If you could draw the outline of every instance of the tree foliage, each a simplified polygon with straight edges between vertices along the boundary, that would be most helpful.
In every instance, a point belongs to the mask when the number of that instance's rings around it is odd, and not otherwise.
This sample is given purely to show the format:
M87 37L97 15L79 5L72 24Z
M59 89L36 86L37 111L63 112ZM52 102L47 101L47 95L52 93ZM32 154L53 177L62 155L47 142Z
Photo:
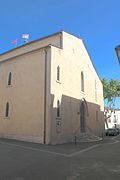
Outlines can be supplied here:
M109 80L109 81L105 78L104 78L100 81L102 81L103 87L103 91L104 99L107 99L108 103L108 105L110 108L115 106L115 103L116 97L120 97L120 81L113 79Z

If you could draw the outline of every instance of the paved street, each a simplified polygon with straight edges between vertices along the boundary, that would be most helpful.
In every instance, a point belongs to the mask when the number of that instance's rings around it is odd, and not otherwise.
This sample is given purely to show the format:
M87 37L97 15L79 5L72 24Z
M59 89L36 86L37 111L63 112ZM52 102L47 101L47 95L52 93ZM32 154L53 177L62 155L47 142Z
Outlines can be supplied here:
M54 146L50 146L42 145L31 143L22 142L11 140L0 139L0 180L89 180L87 179L94 180L120 180L120 136L116 137L106 137L103 141L99 142L89 143L81 143L76 145L72 144L66 144Z

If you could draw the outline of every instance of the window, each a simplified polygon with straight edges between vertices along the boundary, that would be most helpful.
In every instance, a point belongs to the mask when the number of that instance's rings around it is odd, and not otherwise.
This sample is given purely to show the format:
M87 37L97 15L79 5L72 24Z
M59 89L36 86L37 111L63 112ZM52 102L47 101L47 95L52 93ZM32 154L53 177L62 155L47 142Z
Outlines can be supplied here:
M95 91L97 88L97 83L95 79Z
M12 84L11 83L12 73L10 72L8 76L8 86Z
M7 102L6 105L5 113L5 117L9 117L9 102Z
M57 66L57 80L60 81L60 68L61 67Z
M116 115L114 115L113 123L117 123Z
M57 117L60 117L60 103L58 99L57 104Z
M95 79L95 100L97 103L97 83Z
M82 71L81 73L81 91L85 92L84 91L84 76Z

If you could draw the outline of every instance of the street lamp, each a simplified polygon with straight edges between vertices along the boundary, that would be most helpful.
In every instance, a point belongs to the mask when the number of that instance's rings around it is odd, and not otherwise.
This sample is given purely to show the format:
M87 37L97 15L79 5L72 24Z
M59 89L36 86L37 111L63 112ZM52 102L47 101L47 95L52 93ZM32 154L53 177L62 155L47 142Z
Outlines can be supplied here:
M119 45L115 47L115 49L119 63L120 65L120 45Z

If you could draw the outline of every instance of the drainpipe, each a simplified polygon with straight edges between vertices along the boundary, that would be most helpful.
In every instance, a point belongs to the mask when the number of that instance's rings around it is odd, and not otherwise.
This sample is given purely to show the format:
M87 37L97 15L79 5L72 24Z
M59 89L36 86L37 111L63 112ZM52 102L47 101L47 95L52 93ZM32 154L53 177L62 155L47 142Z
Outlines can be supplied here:
M46 93L47 79L47 49L44 49L45 55L45 63L44 76L44 137L43 135L44 139L43 140L44 144L46 144L46 97L47 91Z

